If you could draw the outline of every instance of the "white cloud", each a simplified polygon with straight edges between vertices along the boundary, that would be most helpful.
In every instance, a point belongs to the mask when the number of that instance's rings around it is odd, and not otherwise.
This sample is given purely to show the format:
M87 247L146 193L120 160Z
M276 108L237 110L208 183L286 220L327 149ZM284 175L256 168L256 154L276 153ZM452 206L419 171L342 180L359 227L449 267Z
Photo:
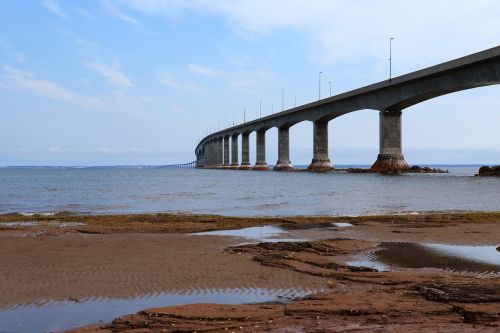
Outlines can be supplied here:
M63 18L64 18L68 17L66 15L60 7L56 0L42 0L41 2L42 6L43 6L53 14Z
M192 64L190 66L189 64L189 69L194 73L207 76L213 76L221 73L219 71L208 67Z
M384 0L376 1L362 0L354 2L350 0L289 0L285 6L281 0L223 0L217 1L205 0L182 1L178 0L117 0L121 4L150 15L164 15L169 18L174 14L189 11L196 11L220 16L234 28L244 32L259 35L265 35L284 30L294 31L301 36L311 60L320 64L333 64L341 62L370 60L385 63L387 59L389 37L396 37L394 50L395 54L396 72L410 70L464 55L497 45L500 28L500 3L496 0L442 0L400 1Z
M30 94L47 98L56 101L68 103L76 105L80 107L94 109L103 107L102 103L99 99L82 95L65 88L51 81L38 79L31 73L19 70L9 66L5 66L4 69L6 73L5 77L6 81L3 87L19 90Z
M93 15L88 12L88 11L81 8L74 8L74 11L83 18L88 19L93 19Z
M133 17L126 14L116 6L109 1L107 0L102 0L101 2L109 13L123 21L129 24L136 25L136 26L141 24Z
M6 55L14 58L19 62L24 62L25 58L26 57L22 54L16 51L11 45L6 42L2 40L0 40L0 53L2 53L6 54Z
M0 77L0 88L7 90L13 90L30 95L42 97L58 102L66 103L82 109L103 112L125 113L145 115L145 110L150 110L152 101L146 96L139 96L115 92L107 93L97 96L89 96L69 89L49 80L39 79L32 73L20 70L10 66L4 66L4 75Z
M191 64L188 67L191 72L210 77L216 77L218 81L222 81L230 88L236 91L247 94L253 94L259 92L262 88L262 82L271 82L275 80L275 75L271 72L257 69L253 70L224 71L199 65Z
M92 62L86 64L87 67L93 70L98 74L106 79L107 82L111 84L116 86L131 87L132 83L130 79L123 73L117 69L101 63Z
M183 82L180 81L174 76L170 73L166 71L162 71L160 75L160 82L166 86L177 90L199 91L201 89L196 85L191 83Z

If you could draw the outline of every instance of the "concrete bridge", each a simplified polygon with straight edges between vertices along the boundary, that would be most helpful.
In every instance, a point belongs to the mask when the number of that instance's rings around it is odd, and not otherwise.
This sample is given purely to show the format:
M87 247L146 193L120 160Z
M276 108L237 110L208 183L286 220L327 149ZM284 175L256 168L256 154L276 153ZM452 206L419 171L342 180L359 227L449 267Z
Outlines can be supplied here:
M191 161L193 162L178 164L165 165L162 167L169 168L195 168L197 165L197 161Z
M289 129L294 125L303 121L313 121L313 157L308 169L312 171L326 171L333 168L328 153L328 122L347 113L368 109L379 111L379 142L380 148L378 157L371 168L375 172L388 171L401 171L409 168L402 151L402 111L411 106L439 96L463 90L496 84L500 84L500 45L493 48L411 73L307 104L216 132L207 136L200 141L195 150L197 167L228 167L246 169L264 170L268 169L265 153L265 139L267 130L274 127L278 128L278 160L274 168L276 170L287 170L294 169L289 157ZM249 162L249 134L256 131L256 163L253 167ZM239 154L238 135L242 135L241 164L239 162Z

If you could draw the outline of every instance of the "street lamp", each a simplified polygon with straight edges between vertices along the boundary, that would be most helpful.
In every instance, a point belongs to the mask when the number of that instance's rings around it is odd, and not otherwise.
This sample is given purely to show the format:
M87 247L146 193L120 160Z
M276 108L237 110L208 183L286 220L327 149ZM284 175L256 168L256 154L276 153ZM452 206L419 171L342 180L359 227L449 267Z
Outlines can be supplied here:
M327 82L329 83L330 97L332 96L332 82L330 81L331 82Z
M259 106L260 118L262 118L262 99L260 99Z
M296 94L294 96L294 101L295 107L297 107Z
M318 101L321 100L321 76L322 72L320 71L318 75Z
M244 123L246 123L246 108L244 108Z
M392 41L395 39L392 37L390 37L390 55L389 59L390 65L390 72L389 81L392 81Z

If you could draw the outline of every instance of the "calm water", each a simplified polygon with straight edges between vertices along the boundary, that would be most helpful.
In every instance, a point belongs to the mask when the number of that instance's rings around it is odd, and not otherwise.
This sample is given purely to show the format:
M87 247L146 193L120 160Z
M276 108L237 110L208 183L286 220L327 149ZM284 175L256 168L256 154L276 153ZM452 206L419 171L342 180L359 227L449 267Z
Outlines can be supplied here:
M54 212L63 211L97 213L178 212L208 213L241 216L262 215L354 215L374 213L444 210L500 210L500 179L473 177L480 166L440 166L451 171L449 174L419 174L394 176L366 174L331 173L327 174L185 169L173 169L153 167L28 168L0 168L0 213L17 212Z
M82 326L97 322L106 323L119 316L134 313L149 308L183 304L206 303L232 304L251 303L258 303L276 301L285 302L298 297L304 297L316 291L294 290L282 289L278 290L254 288L246 289L208 290L204 292L188 293L181 294L177 293L163 293L128 299L112 299L100 298L88 299L76 302L72 301L55 301L41 306L33 305L27 306L23 305L5 309L0 309L0 333L27 333L54 332Z

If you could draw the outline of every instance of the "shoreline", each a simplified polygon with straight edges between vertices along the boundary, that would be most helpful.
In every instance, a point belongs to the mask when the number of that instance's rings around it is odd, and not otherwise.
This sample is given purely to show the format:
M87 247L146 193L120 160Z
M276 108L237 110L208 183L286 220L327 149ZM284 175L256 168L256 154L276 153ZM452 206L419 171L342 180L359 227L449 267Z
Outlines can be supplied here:
M413 225L417 226L444 225L451 225L456 222L481 223L495 223L500 222L500 210L498 211L444 211L374 214L354 216L323 216L319 215L303 216L263 216L247 217L201 214L178 213L114 214L82 214L65 212L57 213L12 213L0 214L0 237L4 232L19 230L46 230L48 234L83 233L95 234L108 233L191 233L221 230L239 229L248 227L272 225L303 225L319 223L326 223L345 222L360 225L369 223L394 224L396 219L398 226Z
M102 323L75 329L70 332L127 332L137 329L144 331L220 331L244 329L249 332L299 330L342 331L356 328L366 332L385 330L415 332L424 330L449 332L460 331L495 331L500 325L500 265L454 263L446 253L433 252L429 257L429 248L423 248L418 244L458 244L470 247L500 246L500 211L490 212L437 212L359 216L335 216L258 217L250 218L188 214L78 215L61 214L24 216L20 214L0 214L0 275L3 279L0 288L3 299L0 310L19 307L55 303L79 305L94 299L123 299L130 303L142 295L151 295L230 290L236 302L239 293L253 290L313 293L284 303L277 301L247 305L241 304L186 304L154 303L161 308L145 310L146 306L119 312ZM195 233L271 226L282 232L269 242L242 238L238 236ZM391 265L390 271L352 263L363 256L373 257L373 253L383 254ZM447 269L425 268L427 263L443 261L458 269L477 269L477 273L465 274ZM398 252L406 256L425 256L423 267L405 267ZM483 270L497 270L496 275L481 274ZM101 317L86 322L97 322Z

